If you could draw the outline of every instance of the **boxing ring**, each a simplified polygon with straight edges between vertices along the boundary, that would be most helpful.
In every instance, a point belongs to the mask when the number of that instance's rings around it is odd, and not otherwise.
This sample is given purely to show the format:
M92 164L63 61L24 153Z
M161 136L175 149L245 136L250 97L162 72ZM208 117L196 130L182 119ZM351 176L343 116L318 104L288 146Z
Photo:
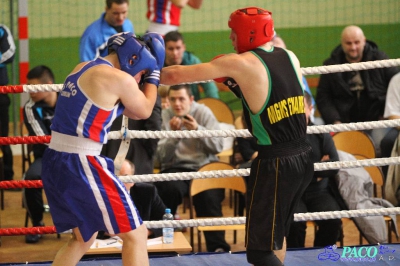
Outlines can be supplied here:
M328 252L324 249L316 248L292 249L288 249L286 255L285 266L312 265L344 266L359 265L398 265L400 258L400 244L390 244L385 246L385 251L374 259L370 258L366 254L365 258L340 258L344 251L343 248L338 248L332 251ZM203 253L189 254L177 256L170 256L154 257L150 256L149 261L151 266L164 266L168 265L181 266L206 266L224 265L237 266L248 265L245 252L236 252L234 253ZM119 258L97 258L93 259L84 259L79 262L77 266L111 266L122 265L122 260ZM52 265L50 261L46 262L13 264L12 265L26 265L45 266ZM374 246L362 246L366 253L370 250L374 250ZM9 265L11 264L0 264L1 265ZM358 247L358 251L362 247Z
M317 265L353 265L356 262L363 263L380 263L384 265L398 265L400 258L400 244L383 244L343 247L332 246L323 248L289 249L286 254L285 265L308 265L317 263ZM247 265L246 257L244 252L230 253L193 253L185 255L156 257L150 255L150 265ZM227 137L251 137L249 130L244 130L175 131L115 131L109 133L108 139L155 138L192 138ZM235 169L214 171L142 175L120 176L121 182L152 182L238 176L248 176L251 169ZM400 214L400 207L393 208L371 209L295 214L294 221L318 220L349 217L394 215ZM302 68L303 75L324 74L335 72L354 71L376 68L400 66L400 59L392 59L376 61L328 66ZM344 124L311 126L307 127L307 134L312 134L394 127L400 126L400 119L395 120L387 120ZM175 227L188 227L241 224L245 223L245 217L226 217L222 218L164 221L148 221L144 222L148 228ZM314 170L319 171L331 169L339 169L400 164L400 157L393 157L348 161L314 163ZM49 91L58 91L62 90L62 84L22 85L0 86L0 93L15 93ZM32 234L56 234L55 226L45 226L43 227L19 228L0 228L0 236L8 236ZM33 136L31 137L0 137L0 145L30 144L41 143L49 143L51 136ZM25 188L42 188L42 181L4 181L0 182L0 189ZM121 258L107 258L84 259L77 265L121 265ZM29 263L35 265L50 265L51 262ZM0 265L10 265L2 262ZM15 264L11 265L21 265L27 263Z

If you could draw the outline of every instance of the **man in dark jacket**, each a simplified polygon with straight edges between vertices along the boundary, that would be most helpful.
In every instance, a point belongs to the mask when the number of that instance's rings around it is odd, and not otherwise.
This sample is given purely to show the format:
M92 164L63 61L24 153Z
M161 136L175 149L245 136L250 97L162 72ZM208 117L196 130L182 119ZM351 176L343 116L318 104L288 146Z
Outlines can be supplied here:
M166 207L159 195L157 189L153 184L149 183L123 183L127 188L143 221L153 221L162 220L165 212ZM121 176L128 175L132 175L136 174L136 166L130 161L125 159L121 166L120 173ZM148 229L148 238L153 238L158 237L162 235L162 228L154 228L152 229Z
M165 212L166 207L159 195L157 189L153 184L149 183L135 183L130 189L130 194L135 203L135 205L139 212L143 221L155 221L162 220ZM162 235L162 228L153 228L148 230L148 238L153 238L158 237Z
M346 123L353 122L375 121L383 118L386 94L389 82L392 76L400 71L396 66L389 68L378 68L360 71L342 72L321 75L317 91L316 100L319 111L326 124ZM375 43L366 39L361 28L354 26L348 26L343 30L341 38L341 44L333 50L330 58L324 61L324 65L328 65L363 62L388 59L388 57L384 52L380 51Z
M6 25L0 24L0 86L7 85L9 81L8 77L6 64L9 64L13 62L16 49L13 37L10 31ZM8 137L9 131L9 109L11 101L10 100L9 95L0 93L0 137ZM4 145L0 147L3 153L4 169L4 180L13 180L14 173L13 168L13 156L12 151L9 145Z
M52 134L50 128L54 115L57 98L57 92L51 91L30 93L30 99L25 103L23 115L25 124L30 136L43 136ZM43 221L43 214L44 210L42 192L42 188L26 188L24 191L24 205L27 210L33 226L35 227L44 225ZM41 180L42 164L42 159L45 149L47 149L48 145L42 144L33 144L34 161L24 175L24 180ZM43 65L39 65L30 70L27 75L27 80L28 84L54 84L54 75L52 71L49 67ZM26 235L25 238L26 243L37 243L42 236L38 234Z

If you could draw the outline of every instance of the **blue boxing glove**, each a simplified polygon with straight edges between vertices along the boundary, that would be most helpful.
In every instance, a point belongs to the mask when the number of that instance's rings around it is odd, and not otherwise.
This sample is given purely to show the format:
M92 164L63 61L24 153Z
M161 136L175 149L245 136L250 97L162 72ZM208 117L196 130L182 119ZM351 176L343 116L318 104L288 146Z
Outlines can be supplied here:
M156 59L157 61L158 69L161 70L164 65L165 55L165 45L162 36L156 33L147 33L142 37L148 47L149 47L152 54Z
M152 55L153 55L157 62L155 69L152 73L147 74L144 78L144 82L151 83L157 86L159 85L160 73L160 71L164 65L165 55L165 45L162 36L156 33L146 33L146 34L142 36L142 38L147 46L148 46L150 50Z

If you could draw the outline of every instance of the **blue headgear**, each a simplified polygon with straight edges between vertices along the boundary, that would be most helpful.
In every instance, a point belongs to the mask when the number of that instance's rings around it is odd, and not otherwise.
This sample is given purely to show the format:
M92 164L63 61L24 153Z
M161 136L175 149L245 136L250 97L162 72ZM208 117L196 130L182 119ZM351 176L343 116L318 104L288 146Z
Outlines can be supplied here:
M157 64L156 60L151 53L149 49L143 41L130 32L122 32L111 36L108 40L107 45L109 54L114 50L117 54L122 72L123 71L126 72L133 76L143 70L147 70L150 74L153 72Z

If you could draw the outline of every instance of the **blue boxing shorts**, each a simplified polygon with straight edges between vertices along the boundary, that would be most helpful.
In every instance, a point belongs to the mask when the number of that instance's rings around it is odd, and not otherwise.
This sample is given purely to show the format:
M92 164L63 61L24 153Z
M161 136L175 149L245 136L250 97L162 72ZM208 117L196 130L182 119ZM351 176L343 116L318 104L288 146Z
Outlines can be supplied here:
M94 142L95 150L87 151L88 143L93 144L92 140L68 136L59 133L55 136L53 132L50 146L45 152L43 158L42 179L45 192L50 208L52 218L58 233L78 227L85 242L89 240L96 231L105 231L111 234L116 234L128 232L138 227L143 223L135 206L128 192L123 184L114 173L114 164L112 160L104 156L99 155L102 145Z

